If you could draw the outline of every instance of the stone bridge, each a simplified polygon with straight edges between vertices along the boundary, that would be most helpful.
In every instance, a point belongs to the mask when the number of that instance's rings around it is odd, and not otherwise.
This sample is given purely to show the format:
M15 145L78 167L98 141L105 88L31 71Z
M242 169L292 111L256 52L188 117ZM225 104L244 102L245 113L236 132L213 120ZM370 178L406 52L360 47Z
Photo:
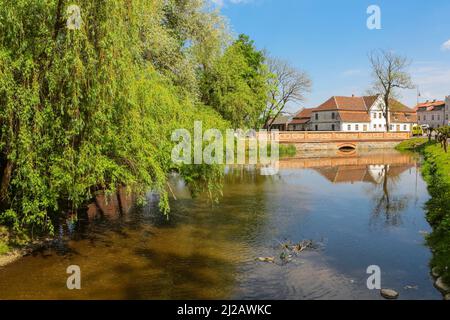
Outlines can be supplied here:
M411 138L411 132L313 132L283 132L285 131L279 133L279 138L280 144L294 144L299 151L310 150L345 150L368 149L382 149L393 148L401 142Z

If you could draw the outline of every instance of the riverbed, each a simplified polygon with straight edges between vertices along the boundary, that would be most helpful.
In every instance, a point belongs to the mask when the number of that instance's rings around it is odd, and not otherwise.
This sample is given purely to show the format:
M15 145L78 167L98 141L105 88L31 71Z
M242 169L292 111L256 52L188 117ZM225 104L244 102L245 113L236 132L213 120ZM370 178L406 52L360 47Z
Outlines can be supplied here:
M54 247L34 253L0 269L0 299L382 299L378 290L367 289L367 268L373 265L380 266L382 286L398 290L401 299L443 299L434 287L429 268L431 253L425 242L425 235L432 231L425 219L424 204L429 198L426 185L421 176L418 156L387 150L349 154L332 152L311 154L281 161L279 175L264 177L256 166L227 168L223 193L219 203L212 203L202 197L193 199L182 181L174 176L170 183L175 197L171 199L172 210L168 219L157 211L157 195L148 194L148 204L143 207L135 205L134 199L122 191L118 197L97 199L77 221L70 217L59 226ZM66 268L75 264L81 269L81 290L68 290ZM287 250L283 246L295 244L310 239L314 245L298 254ZM259 261L261 257L274 258L274 263Z

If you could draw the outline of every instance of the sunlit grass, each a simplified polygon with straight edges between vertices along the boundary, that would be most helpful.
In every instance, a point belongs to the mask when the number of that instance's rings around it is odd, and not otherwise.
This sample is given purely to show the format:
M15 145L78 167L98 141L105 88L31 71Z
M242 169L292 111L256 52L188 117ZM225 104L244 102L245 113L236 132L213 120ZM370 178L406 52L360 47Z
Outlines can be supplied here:
M426 138L411 138L413 139L406 140L399 144L396 148L396 149L400 151L415 150L419 149L421 147L428 142L428 139Z
M421 150L425 158L423 169L423 173L428 185L429 192L432 197L426 204L428 222L433 226L433 231L427 239L429 245L433 251L433 257L431 263L432 267L435 267L446 283L450 283L450 189L450 153L446 153L439 143L426 143Z

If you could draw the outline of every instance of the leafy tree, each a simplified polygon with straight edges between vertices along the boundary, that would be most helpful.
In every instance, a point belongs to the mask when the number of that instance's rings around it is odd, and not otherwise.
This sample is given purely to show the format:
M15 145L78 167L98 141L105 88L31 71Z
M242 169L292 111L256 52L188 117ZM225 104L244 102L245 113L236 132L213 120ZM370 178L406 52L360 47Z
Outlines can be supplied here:
M164 72L159 63L157 44L150 41L151 36L160 30L169 43L173 38L172 31L161 23L162 0L129 0L125 1L103 0L78 0L79 23L71 24L75 11L70 9L71 2L63 0L0 1L0 155L0 222L11 227L16 234L53 231L52 221L66 211L74 211L98 192L113 193L119 187L126 186L128 190L142 196L149 190L160 192L161 209L168 213L167 174L173 170L178 170L195 186L210 190L220 182L221 170L216 166L185 168L171 164L170 152L173 145L169 138L175 128L192 129L194 120L203 120L205 128L212 127L224 128L226 124L216 113L198 103L195 96L186 95L186 87ZM165 66L176 73L178 64L167 60ZM202 173L202 183L197 183L198 172Z
M289 103L298 103L303 101L305 93L309 92L311 88L311 81L309 75L305 72L297 69L285 61L275 58L269 58L267 62L270 73L273 76L268 78L270 91L266 107L262 115L262 126L266 127L270 130L274 122L277 118L284 110Z
M212 68L211 72L205 74L202 86L203 100L205 104L211 106L217 110L225 119L230 121L233 127L238 128L254 128L258 125L258 120L265 107L267 100L269 87L267 83L269 75L266 65L264 64L265 58L263 52L256 49L253 42L245 35L240 35L238 39L231 45L226 50L223 55Z

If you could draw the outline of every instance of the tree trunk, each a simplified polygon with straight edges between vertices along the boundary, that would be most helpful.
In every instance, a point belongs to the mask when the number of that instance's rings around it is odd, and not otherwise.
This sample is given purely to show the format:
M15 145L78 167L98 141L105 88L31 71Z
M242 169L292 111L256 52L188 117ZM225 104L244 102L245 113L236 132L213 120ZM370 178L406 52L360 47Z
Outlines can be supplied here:
M8 199L8 193L13 170L13 162L9 160L8 159L2 173L2 175L0 187L0 203L2 206L5 205Z
M387 97L386 99L386 96L384 100L385 106L385 113L386 127L386 131L389 132L390 132L390 128L389 117L390 113L389 106L389 98Z
M119 210L120 216L123 216L124 214L124 210L121 197L120 190L117 190L116 192L116 196L118 203Z

